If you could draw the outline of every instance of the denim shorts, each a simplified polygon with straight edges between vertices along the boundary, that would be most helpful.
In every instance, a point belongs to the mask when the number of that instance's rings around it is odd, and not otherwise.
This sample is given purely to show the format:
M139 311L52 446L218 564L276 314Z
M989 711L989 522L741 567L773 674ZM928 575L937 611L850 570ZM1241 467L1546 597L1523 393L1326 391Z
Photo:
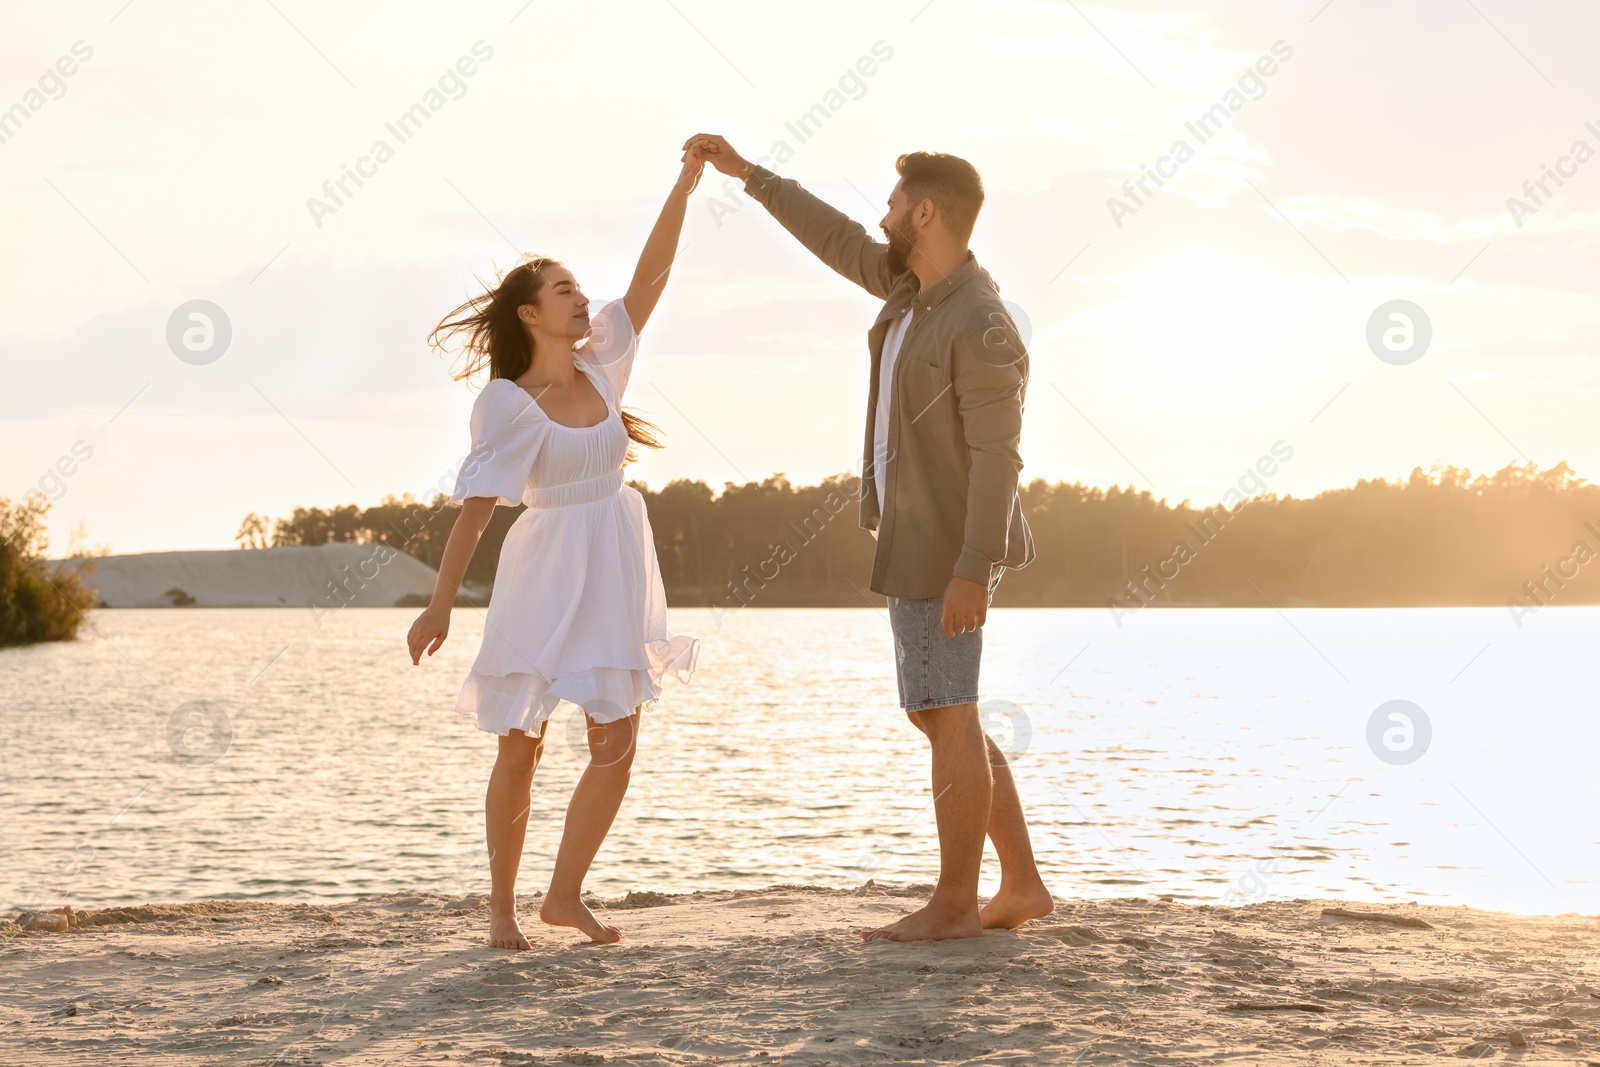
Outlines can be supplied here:
M951 637L945 634L942 623L944 597L910 599L887 597L897 666L897 680L901 707L908 712L978 702L980 664L982 648L982 627ZM988 588L991 596L1003 570L998 568Z

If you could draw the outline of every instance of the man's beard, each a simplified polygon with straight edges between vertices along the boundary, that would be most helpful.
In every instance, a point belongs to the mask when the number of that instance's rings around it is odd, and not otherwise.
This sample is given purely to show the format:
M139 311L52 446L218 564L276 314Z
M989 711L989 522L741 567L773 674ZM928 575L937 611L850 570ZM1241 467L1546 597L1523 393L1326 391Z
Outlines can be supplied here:
M908 239L895 228L891 226L887 228L888 248L885 261L893 274L900 274L909 268L908 257L914 246Z

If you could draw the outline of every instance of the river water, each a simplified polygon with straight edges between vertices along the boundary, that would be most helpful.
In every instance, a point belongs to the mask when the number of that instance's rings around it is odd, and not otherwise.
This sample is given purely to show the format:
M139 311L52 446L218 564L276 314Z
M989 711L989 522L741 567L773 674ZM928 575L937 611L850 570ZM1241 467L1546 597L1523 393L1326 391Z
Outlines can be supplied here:
M1163 896L1208 903L1301 897L1446 903L1530 913L1600 912L1600 804L1596 804L1600 608L1546 608L1516 624L1504 609L1276 610L1148 609L1118 620L1098 610L998 610L985 627L983 720L1012 758L1043 872L1057 896ZM306 610L98 610L79 641L0 651L4 907L223 899L338 900L399 889L457 894L487 891L481 801L496 742L451 711L482 634L482 612L458 608L445 649L413 668L403 646L414 610L349 609L318 619ZM702 638L700 668L689 687L672 686L644 723L631 791L587 884L598 892L932 881L938 862L926 743L897 708L887 617L873 609L746 609L730 614L674 609L673 630ZM521 889L546 887L567 798L585 759L580 715L563 707L536 781ZM985 862L985 891L999 878L992 852Z

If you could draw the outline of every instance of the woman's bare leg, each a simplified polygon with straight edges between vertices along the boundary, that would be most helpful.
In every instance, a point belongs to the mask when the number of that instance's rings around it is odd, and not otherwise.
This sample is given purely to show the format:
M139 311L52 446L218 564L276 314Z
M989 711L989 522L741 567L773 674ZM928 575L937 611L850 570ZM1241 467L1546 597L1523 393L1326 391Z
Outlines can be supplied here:
M515 885L524 843L529 813L532 780L543 751L544 738L529 736L522 730L513 730L500 738L497 758L488 786L485 805L487 844L491 877L490 906L491 910L490 945L497 948L526 949L532 948L520 929L516 913Z
M637 707L631 716L602 725L588 719L588 745L591 758L571 797L550 887L540 910L540 917L546 924L575 927L600 943L613 943L623 936L618 928L601 922L581 899L582 882L613 822L628 786L641 715Z

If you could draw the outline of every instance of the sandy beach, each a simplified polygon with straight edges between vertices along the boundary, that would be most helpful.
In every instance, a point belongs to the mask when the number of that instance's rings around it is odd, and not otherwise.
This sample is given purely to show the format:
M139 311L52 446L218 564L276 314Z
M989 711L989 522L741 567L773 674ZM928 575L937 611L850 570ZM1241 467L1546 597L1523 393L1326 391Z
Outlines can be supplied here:
M404 894L333 906L221 901L56 913L65 930L26 930L8 921L0 954L0 1062L16 1064L141 1062L215 1064L479 1064L1254 1063L1600 1063L1600 924L1594 916L1524 917L1459 908L1363 905L1329 901L1266 902L1237 909L1142 899L1061 902L1049 920L959 943L862 944L852 930L909 911L927 887L868 885L852 891L790 886L672 896L636 894L603 902L626 940L604 948L533 921L537 896L522 900L532 952L483 948L487 909L482 900ZM1328 909L1380 914L1396 921L1328 914Z

